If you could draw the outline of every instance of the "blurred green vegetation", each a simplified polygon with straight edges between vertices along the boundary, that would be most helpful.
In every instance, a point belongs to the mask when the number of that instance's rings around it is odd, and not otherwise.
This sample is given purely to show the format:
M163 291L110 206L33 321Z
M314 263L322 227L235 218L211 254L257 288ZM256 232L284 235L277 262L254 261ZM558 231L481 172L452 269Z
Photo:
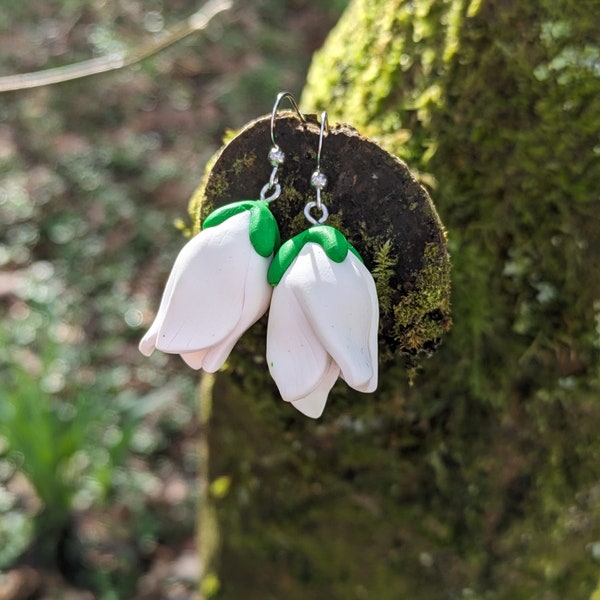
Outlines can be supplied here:
M74 584L102 599L177 593L194 598L194 569L186 576L177 570L193 546L198 458L195 395L196 376L175 360L158 354L148 361L137 352L137 344L156 307L161 288L182 241L176 222L185 216L185 205L225 132L270 111L275 94L283 88L300 91L309 60L346 2L260 0L223 14L204 34L193 35L133 68L48 87L1 94L0 105L0 591L4 574L27 564L54 574L41 584L48 596L65 597ZM59 66L137 46L173 27L201 7L195 0L114 2L73 0L66 2L3 2L0 14L0 76Z

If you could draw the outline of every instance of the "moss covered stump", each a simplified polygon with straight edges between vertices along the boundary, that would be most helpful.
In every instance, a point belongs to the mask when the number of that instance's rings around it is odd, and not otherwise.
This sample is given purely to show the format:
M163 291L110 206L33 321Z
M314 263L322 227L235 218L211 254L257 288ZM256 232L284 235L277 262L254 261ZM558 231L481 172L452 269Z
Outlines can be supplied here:
M349 126L343 124L331 127L323 142L321 169L329 181L321 197L329 212L327 223L340 230L363 257L376 282L380 305L380 358L382 364L393 362L399 355L414 357L420 353L431 354L450 327L450 264L443 227L428 193L414 178L406 164ZM263 117L249 124L225 145L211 165L203 184L189 204L196 231L207 214L215 208L243 199L257 199L261 189L269 179L272 168L267 159L270 146L270 117ZM313 122L303 123L295 115L281 115L275 121L275 139L287 157L278 175L282 190L281 196L269 205L279 225L282 242L310 227L303 213L306 204L315 199L315 191L310 185L311 174L316 168L316 156L319 138L319 126ZM259 326L256 334L263 335L265 331ZM248 338L244 343L249 347L252 335Z
M407 386L400 369L389 367L374 397L332 398L321 422L313 423L290 415L268 390L252 388L252 370L214 406L215 474L233 474L232 494L217 507L223 535L223 597L275 598L396 600L400 598L500 600L588 600L597 596L600 529L600 354L600 195L600 92L597 0L412 0L354 0L312 64L300 106L329 111L330 120L346 121L407 162L420 181L430 187L448 234L452 265L453 328L436 354L425 363L412 388Z

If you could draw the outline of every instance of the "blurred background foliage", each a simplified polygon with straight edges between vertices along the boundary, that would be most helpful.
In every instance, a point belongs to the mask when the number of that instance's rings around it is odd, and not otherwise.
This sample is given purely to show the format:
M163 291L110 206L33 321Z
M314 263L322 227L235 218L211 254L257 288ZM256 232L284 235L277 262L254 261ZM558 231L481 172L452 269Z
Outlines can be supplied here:
M135 350L140 333L153 315L163 282L182 240L173 223L185 216L185 205L225 132L269 111L278 90L304 91L301 106L307 113L327 108L331 121L347 121L405 159L430 191L448 231L453 263L453 331L410 388L400 368L384 372L378 393L367 398L336 387L323 418L315 423L290 412L261 374L239 365L232 376L217 377L211 426L211 490L221 542L203 592L223 599L422 598L429 600L596 600L599 594L600 528L599 441L600 259L600 57L595 0L353 0L307 72L310 59L344 9L346 1L263 1L238 5L202 35L189 38L133 68L80 81L0 96L0 376L0 566L3 585L44 586L46 598L193 598L198 571L193 535L198 465L195 377L175 360L159 355L144 360ZM54 66L129 47L168 28L198 9L194 2L8 2L0 13L0 70L6 74Z
M5 93L0 96L0 575L0 598L27 598L42 590L45 598L193 598L199 570L194 547L197 466L196 375L163 355L146 361L137 351L137 343L154 310L163 283L183 240L174 222L186 217L186 203L226 131L270 111L276 93L286 87L299 94L312 52L321 44L346 2L258 0L222 14L203 34L193 35L132 68L48 87ZM0 12L0 76L50 68L133 48L164 35L200 8L198 1L75 0L19 2L5 1Z

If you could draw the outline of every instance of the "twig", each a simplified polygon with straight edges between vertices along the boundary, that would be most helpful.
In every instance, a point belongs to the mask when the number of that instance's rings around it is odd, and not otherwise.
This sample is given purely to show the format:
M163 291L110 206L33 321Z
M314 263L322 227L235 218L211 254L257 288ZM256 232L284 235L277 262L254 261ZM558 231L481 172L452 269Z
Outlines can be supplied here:
M131 52L122 52L96 58L69 65L29 73L0 77L0 92L14 91L54 84L127 67L137 63L151 56L195 32L205 29L213 18L218 14L231 8L233 0L210 0L205 5L184 22L168 33L164 39L147 44L138 49Z

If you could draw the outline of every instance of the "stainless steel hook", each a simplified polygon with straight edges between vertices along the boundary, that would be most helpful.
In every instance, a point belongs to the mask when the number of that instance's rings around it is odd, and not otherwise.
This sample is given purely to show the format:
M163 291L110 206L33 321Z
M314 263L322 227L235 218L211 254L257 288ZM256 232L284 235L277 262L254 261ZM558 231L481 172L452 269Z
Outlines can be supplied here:
M274 129L276 116L278 109L279 105L285 98L289 99L290 103L302 122L305 123L306 119L300 110L296 101L293 95L288 91L283 91L278 94L275 101L271 115L270 126L270 130L271 140L274 147L279 147L275 141Z
M328 181L326 175L320 171L320 164L323 141L324 137L329 131L327 112L323 111L321 114L321 120L319 140L317 155L317 167L311 176L310 183L316 190L317 199L308 203L305 208L304 212L307 219L310 223L314 225L318 223L321 224L325 222L329 214L326 206L322 203L321 196L321 192L326 186ZM318 221L312 217L310 210L315 207L320 211L321 215Z
M281 192L281 187L278 181L277 173L279 168L285 161L285 155L275 141L274 129L275 127L275 121L279 105L283 99L288 98L292 106L302 122L306 123L306 118L301 112L294 97L290 92L285 91L278 93L272 110L270 122L270 134L272 145L268 155L268 159L273 168L269 181L262 189L260 195L260 199L269 202L278 198ZM274 187L274 192L269 196L265 195Z

